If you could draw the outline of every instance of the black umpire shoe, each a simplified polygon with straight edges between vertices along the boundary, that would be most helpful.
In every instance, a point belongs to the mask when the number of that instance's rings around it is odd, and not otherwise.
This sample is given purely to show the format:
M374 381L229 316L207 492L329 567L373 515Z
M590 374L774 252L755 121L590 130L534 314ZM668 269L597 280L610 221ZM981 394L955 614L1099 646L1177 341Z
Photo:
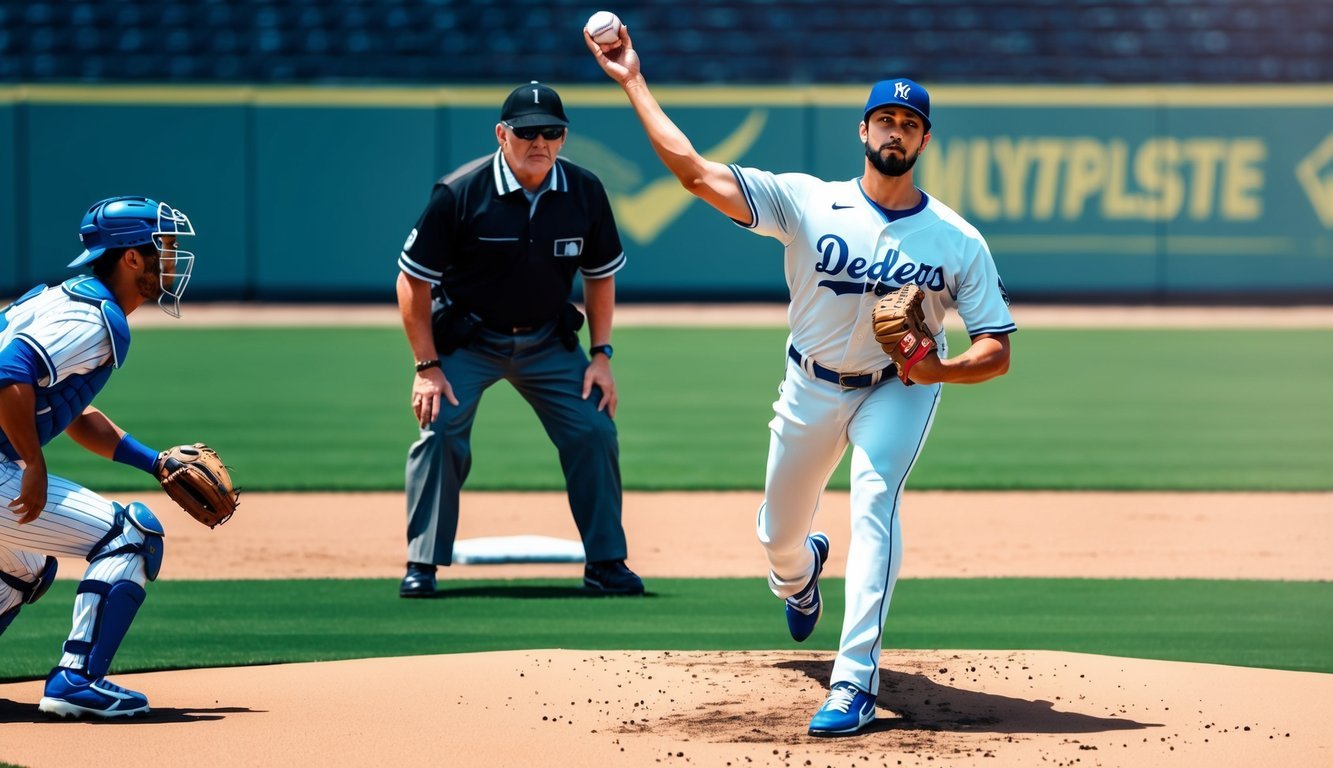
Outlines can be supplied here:
M416 598L433 596L436 591L436 565L408 562L406 574L401 582L399 593L401 598Z
M587 591L602 595L643 595L645 590L642 580L626 566L624 560L610 560L586 563L584 573L584 586Z

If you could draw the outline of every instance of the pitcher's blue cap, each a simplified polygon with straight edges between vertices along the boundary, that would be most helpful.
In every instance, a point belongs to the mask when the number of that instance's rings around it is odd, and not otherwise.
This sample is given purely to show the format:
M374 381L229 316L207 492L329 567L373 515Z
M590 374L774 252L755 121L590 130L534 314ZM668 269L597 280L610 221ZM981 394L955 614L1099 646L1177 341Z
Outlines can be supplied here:
M863 116L863 120L869 117L874 110L887 106L900 106L908 108L919 114L924 121L926 133L931 130L930 111L930 98L926 89L910 79L901 78L880 81L874 84L869 95Z

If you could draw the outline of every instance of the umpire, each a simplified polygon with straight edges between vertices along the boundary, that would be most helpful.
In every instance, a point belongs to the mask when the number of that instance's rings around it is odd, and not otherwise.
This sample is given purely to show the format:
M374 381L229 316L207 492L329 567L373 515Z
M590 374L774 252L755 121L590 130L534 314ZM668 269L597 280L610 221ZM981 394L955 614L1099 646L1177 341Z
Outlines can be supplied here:
M495 131L498 151L466 164L438 181L400 256L396 293L404 327L416 362L411 405L422 432L409 451L406 470L408 563L399 596L420 597L434 594L436 565L450 565L459 516L460 490L471 468L470 434L482 393L501 378L510 382L535 411L559 452L569 503L585 549L584 587L594 593L635 595L644 593L643 581L627 567L615 412L618 398L610 365L615 274L626 261L606 192L594 174L559 157L569 123L556 90L535 81L515 89L504 102ZM569 301L576 272L582 275L591 343L591 362L578 343L584 315Z

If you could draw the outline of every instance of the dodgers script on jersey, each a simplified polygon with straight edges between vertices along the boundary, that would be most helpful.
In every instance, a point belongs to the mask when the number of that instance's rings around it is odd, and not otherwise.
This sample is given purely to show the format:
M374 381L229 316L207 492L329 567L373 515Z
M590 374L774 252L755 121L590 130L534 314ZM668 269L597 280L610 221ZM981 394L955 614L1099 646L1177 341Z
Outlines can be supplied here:
M939 346L941 358L948 355L943 323L946 309L955 306L971 337L984 333L1007 334L1015 330L1006 295L989 250L980 233L953 210L923 192L923 205L911 212L886 212L866 197L857 179L832 183L800 173L778 174L732 165L751 210L750 230L775 238L786 247L785 274L791 297L789 318L792 345L804 355L833 370L848 373L877 370L887 365L888 357L876 341L870 325L871 311L877 298L910 282L925 289L924 314Z

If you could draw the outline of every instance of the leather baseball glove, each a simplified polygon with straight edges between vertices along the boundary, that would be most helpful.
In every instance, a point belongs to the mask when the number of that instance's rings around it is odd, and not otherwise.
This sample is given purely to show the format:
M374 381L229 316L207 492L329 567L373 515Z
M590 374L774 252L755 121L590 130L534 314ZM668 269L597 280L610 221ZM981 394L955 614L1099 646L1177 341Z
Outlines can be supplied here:
M240 491L233 484L228 470L216 452L203 443L180 445L160 453L154 472L166 493L191 516L208 527L213 528L229 520L238 506Z
M925 295L923 290L916 284L907 284L880 299L872 310L872 321L876 339L895 362L899 378L907 385L913 384L908 375L912 367L935 349L936 344L925 322L922 305Z

